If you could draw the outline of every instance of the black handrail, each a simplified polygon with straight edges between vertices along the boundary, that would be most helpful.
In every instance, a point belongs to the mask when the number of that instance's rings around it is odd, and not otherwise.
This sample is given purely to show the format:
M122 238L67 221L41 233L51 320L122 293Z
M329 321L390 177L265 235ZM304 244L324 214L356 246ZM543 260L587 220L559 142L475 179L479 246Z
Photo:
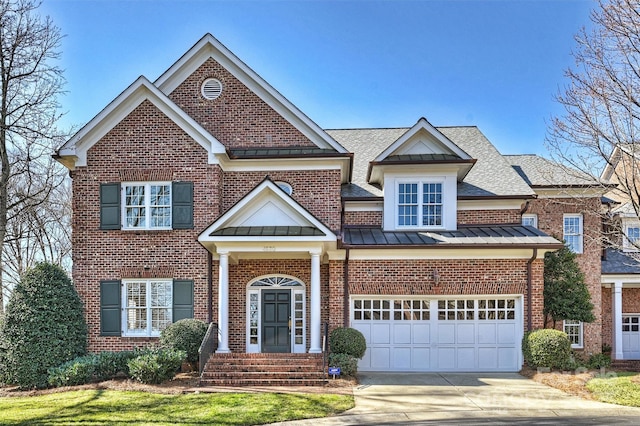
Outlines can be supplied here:
M218 342L218 323L211 322L204 337L199 349L199 372L201 376L205 366L211 355L216 351Z

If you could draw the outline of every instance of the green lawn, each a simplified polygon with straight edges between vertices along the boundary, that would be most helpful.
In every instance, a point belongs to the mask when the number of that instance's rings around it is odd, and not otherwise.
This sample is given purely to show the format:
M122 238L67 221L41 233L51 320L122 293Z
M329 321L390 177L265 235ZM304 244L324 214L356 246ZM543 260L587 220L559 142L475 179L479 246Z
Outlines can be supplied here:
M33 424L112 424L195 425L256 425L298 419L323 417L339 413L354 406L353 396L323 394L229 393L167 395L128 391L94 390L84 390L29 397L10 397L0 398L0 425Z
M634 383L631 379L639 373L622 373L617 373L615 377L597 377L590 380L586 385L587 389L592 392L599 401L628 406L640 407L640 383Z

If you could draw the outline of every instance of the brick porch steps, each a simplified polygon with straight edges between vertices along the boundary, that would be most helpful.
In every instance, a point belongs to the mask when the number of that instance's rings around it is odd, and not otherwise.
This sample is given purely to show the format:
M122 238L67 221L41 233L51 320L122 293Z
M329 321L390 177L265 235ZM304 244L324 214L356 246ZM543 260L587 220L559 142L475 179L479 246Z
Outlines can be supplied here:
M277 354L273 353L259 354L232 353L228 354L213 354L206 364L200 379L200 386L321 386L327 383L323 368L323 359L322 354Z
M612 363L612 368L623 370L632 371L640 371L640 360L614 360Z

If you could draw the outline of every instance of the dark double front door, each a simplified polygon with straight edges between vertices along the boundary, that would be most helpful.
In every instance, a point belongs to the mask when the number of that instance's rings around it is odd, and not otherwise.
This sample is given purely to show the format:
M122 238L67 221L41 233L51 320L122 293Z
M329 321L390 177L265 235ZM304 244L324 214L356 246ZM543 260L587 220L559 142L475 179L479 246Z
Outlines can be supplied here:
M291 352L291 342L290 329L291 323L291 290L262 290L262 352L271 353L282 353Z

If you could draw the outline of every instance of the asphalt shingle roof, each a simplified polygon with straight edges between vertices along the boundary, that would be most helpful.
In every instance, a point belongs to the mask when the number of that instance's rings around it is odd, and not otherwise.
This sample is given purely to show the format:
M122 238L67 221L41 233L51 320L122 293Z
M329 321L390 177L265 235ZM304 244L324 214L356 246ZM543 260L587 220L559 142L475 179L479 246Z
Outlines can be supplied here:
M638 259L638 253L626 253L617 249L609 248L605 250L605 256L601 263L602 270L602 274L640 274L640 263Z
M533 191L480 131L477 127L438 127L437 130L477 161L463 181L458 183L458 197L527 196L535 195ZM380 188L368 184L366 179L369 163L405 133L410 128L392 128L388 129L355 129L327 130L328 134L348 150L354 153L352 184L343 185L342 192L342 197L381 197L383 194Z
M510 163L515 171L530 185L535 187L572 186L591 186L599 184L593 177L574 169L569 168L545 158L532 154L527 155L504 155L505 159Z

